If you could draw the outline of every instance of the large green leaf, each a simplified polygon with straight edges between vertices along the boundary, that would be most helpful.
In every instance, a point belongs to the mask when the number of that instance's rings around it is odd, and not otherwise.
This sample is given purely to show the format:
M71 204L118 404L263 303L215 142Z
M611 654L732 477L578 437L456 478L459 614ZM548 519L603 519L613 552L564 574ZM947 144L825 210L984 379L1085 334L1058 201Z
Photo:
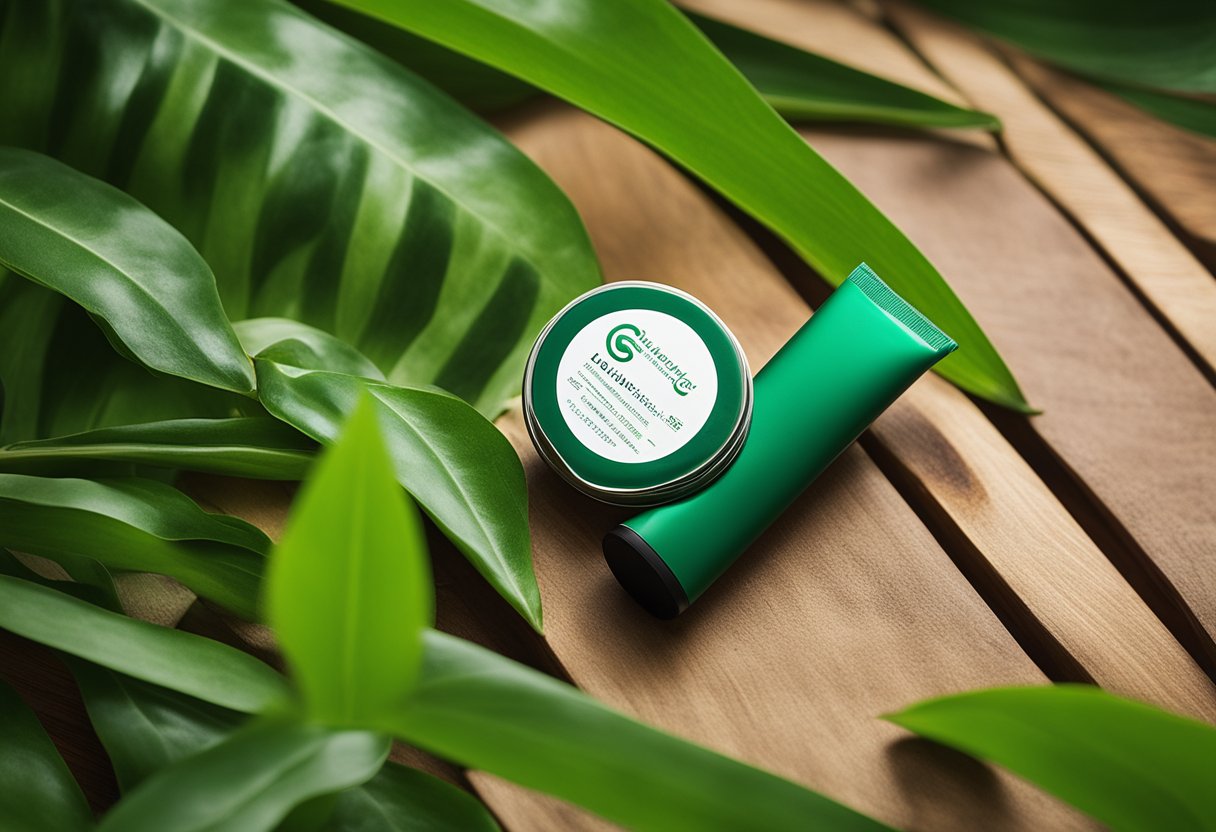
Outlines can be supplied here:
M65 161L129 191L186 234L214 270L225 307L232 318L273 316L297 319L338 335L368 354L394 382L437 383L493 414L517 388L530 341L545 321L571 297L596 284L600 276L585 232L570 202L538 168L493 130L432 86L371 49L332 30L280 0L13 0L0 8L0 98L24 102L13 119L0 120L0 141L40 144ZM41 100L15 86L35 74L74 79Z
M384 376L373 362L348 343L324 331L290 319L278 318L261 318L237 322L235 329L244 347L251 356L274 351L267 357L280 363L312 369L333 371L383 381Z
M326 827L327 832L497 832L500 828L486 807L464 790L417 770L389 763L373 778L362 786L342 792Z
M398 481L496 589L539 631L541 624L540 595L532 570L527 515L527 492L521 463L506 438L487 420L462 401L437 389L401 388L335 372L317 372L284 365L259 357L255 362L261 399L267 410L316 440L332 443L361 397L370 392Z
M784 238L829 282L839 285L859 262L869 262L894 289L950 334L961 348L938 365L939 372L972 393L1010 407L1027 407L1012 375L973 318L931 264L901 232L846 179L817 154L763 100L745 79L680 12L663 0L564 0L560 3L521 3L516 0L452 0L430 3L389 0L333 0L423 36L503 70L566 99L641 138L701 178Z
M47 587L6 575L0 575L0 628L111 669L231 709L249 713L263 712L286 699L287 687L282 677L268 666L249 655L224 644L183 631L165 628L115 613Z
M182 419L106 428L51 439L19 442L0 449L0 472L48 475L108 475L117 465L130 464L188 470L239 477L281 480L301 480L313 458L315 443L278 420L265 417L238 417L225 419Z
M421 661L421 633L433 619L433 601L421 522L395 481L391 460L379 432L375 407L369 395L358 405L337 442L324 455L297 500L281 540L272 557L266 586L268 615L312 718L331 725L363 728L394 707L412 685Z
M0 269L0 275L8 274L10 278L0 283L0 444L37 435L44 367L48 348L62 301L61 296Z
M72 299L100 321L108 333L149 368L244 394L253 390L253 371L224 314L209 267L181 234L130 196L47 157L18 148L0 147L0 264Z
M1161 0L1153 3L1101 0L920 0L926 6L1016 44L1052 62L1094 77L1144 87L1195 93L1216 93L1216 20L1210 0Z
M85 555L116 569L165 574L176 579L199 594L217 601L247 618L257 618L261 577L270 541L260 530L236 518L206 513L186 496L165 483L137 478L101 481L66 478L47 478L17 474L0 474L0 546L49 557Z
M470 767L484 770L586 807L611 820L636 830L762 829L767 830L882 830L888 827L788 781L635 722L581 694L575 688L477 646L436 631L427 632L424 667L418 685L401 706L399 717L384 727L415 744Z
M1152 832L1169 829L1216 830L1216 728L1083 685L1062 685L1050 687L1008 688L970 692L919 703L885 718L912 731L1007 768L1098 819L1113 830Z
M0 783L0 828L25 832L71 832L92 827L92 815L81 791L54 745L33 713L10 687L0 681Z
M251 832L274 829L295 807L312 798L354 786L371 778L383 765L389 749L388 738L366 731L337 731L290 718L265 718L244 728L223 741L187 758L152 776L124 798L106 816L98 829L102 832L163 832L170 817L175 832L213 832L218 829Z

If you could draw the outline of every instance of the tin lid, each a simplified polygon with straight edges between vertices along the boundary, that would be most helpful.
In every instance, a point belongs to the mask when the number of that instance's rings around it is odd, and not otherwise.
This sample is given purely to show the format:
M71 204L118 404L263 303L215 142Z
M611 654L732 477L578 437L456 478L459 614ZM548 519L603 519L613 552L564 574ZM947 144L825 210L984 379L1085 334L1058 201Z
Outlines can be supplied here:
M576 299L551 320L535 342L524 376L524 417L539 454L568 482L597 499L618 504L647 505L676 499L703 487L724 470L742 446L750 422L752 386L747 360L733 335L704 304L684 292L657 283L625 282L602 286Z

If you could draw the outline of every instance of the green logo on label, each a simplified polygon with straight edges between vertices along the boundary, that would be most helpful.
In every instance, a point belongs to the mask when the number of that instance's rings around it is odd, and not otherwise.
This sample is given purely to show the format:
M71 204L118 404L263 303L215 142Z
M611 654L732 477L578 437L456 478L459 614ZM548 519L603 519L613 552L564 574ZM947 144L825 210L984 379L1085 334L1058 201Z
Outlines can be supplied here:
M622 363L630 361L638 353L644 353L648 361L671 382L674 391L680 396L687 396L696 386L687 376L687 371L664 353L660 347L647 337L643 330L633 324L622 324L613 328L608 334L605 345L610 356L615 360Z

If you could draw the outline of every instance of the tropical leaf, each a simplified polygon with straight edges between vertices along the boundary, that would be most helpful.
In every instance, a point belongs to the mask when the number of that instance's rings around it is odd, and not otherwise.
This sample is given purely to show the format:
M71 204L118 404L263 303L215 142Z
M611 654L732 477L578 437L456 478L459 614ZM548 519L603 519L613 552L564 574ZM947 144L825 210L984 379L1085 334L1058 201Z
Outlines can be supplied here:
M817 154L770 108L745 79L679 11L663 0L563 0L559 15L551 4L496 0L451 0L439 3L401 3L394 0L334 0L496 67L563 98L644 140L702 179L781 236L829 282L839 285L859 262L868 262L895 290L957 340L961 348L938 365L938 372L971 393L1015 409L1029 409L1016 383L982 330L932 265L901 232L846 179Z
M0 275L8 274L12 277L0 283L0 444L37 435L44 365L49 344L62 301L61 296L0 269Z
M334 442L362 395L371 394L398 482L413 496L423 510L481 573L538 631L541 626L540 595L532 569L527 516L527 492L521 463L507 440L491 423L459 399L435 389L397 387L338 373L311 371L279 364L258 356L256 362L260 398L269 412L318 441Z
M979 3L962 0L921 0L923 5L1017 45L1049 61L1093 77L1136 86L1183 92L1216 93L1216 27L1210 2L1203 0L1163 0L1154 3L1114 2L1103 0L989 0Z
M279 674L252 656L218 642L180 630L165 628L109 611L49 587L6 575L0 575L0 628L102 666L242 713L258 713L280 705L287 697L287 684Z
M335 445L326 451L295 504L289 521L272 559L266 586L268 616L303 695L306 712L314 719L333 726L362 727L396 706L412 685L421 661L421 632L433 621L433 598L420 518L399 489L377 422L378 415L370 395L360 402Z
M172 818L172 829L182 832L228 829L255 832L274 829L295 807L315 797L336 792L370 779L383 765L389 749L389 738L365 731L337 731L290 718L280 717L257 720L223 741L182 760L150 777L123 799L104 817L98 832L162 832L167 818Z
M51 0L13 0L0 8L0 100L13 96L12 118L0 121L0 141L31 144L127 190L185 233L215 271L225 308L231 317L289 317L334 333L367 354L395 382L441 385L492 414L517 390L530 341L546 320L570 298L596 284L600 276L586 234L570 202L541 171L501 136L421 79L370 49L332 30L280 0ZM41 100L11 87L37 73L78 79Z
M260 530L236 518L206 513L182 493L164 483L137 478L103 481L0 474L0 546L50 558L86 555L113 568L164 574L176 579L199 594L212 599L248 618L256 618L262 571L269 541Z
M326 828L330 832L497 832L500 828L486 807L466 791L417 770L389 763L374 777L362 786L345 791L340 795Z
M971 692L925 701L885 718L916 733L1003 766L1093 816L1112 830L1152 832L1165 829L1216 830L1216 792L1213 788L1213 774L1216 770L1216 728L1083 685L1059 685L1048 687L1002 688Z
M220 304L211 271L182 235L130 196L47 157L18 148L0 147L0 264L71 299L92 314L121 349L128 350L149 368L239 393L252 393L254 380L249 360L241 349Z
M384 376L373 362L348 343L324 331L290 319L278 318L261 318L238 322L234 327L243 346L250 355L264 354L273 349L273 353L264 356L279 363L311 369L333 371L383 381Z
M0 828L25 832L69 832L91 828L93 820L87 802L60 755L34 714L11 688L0 681L0 772Z
M109 476L119 465L139 465L188 470L231 476L278 480L301 480L313 458L316 444L279 420L262 416L219 419L182 419L106 428L51 439L19 442L0 449L0 472L61 476L66 475Z

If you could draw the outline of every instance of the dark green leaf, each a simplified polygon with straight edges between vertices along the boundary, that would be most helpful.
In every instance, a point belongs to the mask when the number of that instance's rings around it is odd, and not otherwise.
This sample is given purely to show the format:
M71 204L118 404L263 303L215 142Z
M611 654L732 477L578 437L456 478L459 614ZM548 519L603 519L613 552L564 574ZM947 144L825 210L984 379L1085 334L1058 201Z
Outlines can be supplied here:
M257 358L258 389L264 406L274 415L319 441L333 442L365 390L372 395L397 479L431 518L497 590L538 630L541 625L540 596L532 570L527 515L527 493L522 467L507 439L489 422L462 401L439 390L395 387L333 372L312 372Z
M61 296L0 269L0 274L9 274L11 278L0 284L0 444L37 435L45 359L62 300Z
M437 778L413 769L389 763L371 780L359 787L341 793L326 832L496 832L500 828L488 810L470 794Z
M1000 121L990 114L963 108L902 85L712 18L686 11L688 16L757 89L768 103L789 121L843 120L907 126L999 129Z
M70 832L92 827L92 816L84 797L60 755L34 714L11 688L0 682L0 784L0 828L25 832Z
M1095 817L1113 830L1216 830L1216 728L1087 686L1061 685L1052 687L1006 688L965 693L919 703L885 718L916 733L1003 766Z
M53 559L60 555L85 555L116 569L160 573L176 579L199 594L212 599L249 618L256 618L262 571L269 541L260 530L236 518L206 513L186 496L165 483L136 478L103 481L0 474L0 545Z
M1109 82L1105 82L1100 84L1111 92L1125 99L1156 117L1196 133L1216 139L1216 100L1174 95L1137 87Z
M839 285L859 262L867 262L899 293L958 341L960 348L937 366L942 375L974 394L1012 408L1028 408L1014 379L974 319L930 263L902 233L846 179L817 154L762 99L744 78L679 11L663 0L564 0L559 4L493 0L400 3L395 0L333 0L339 4L374 16L513 74L638 136L701 178L785 239L829 282Z
M256 832L273 829L294 807L314 797L334 792L365 782L381 768L389 749L388 739L370 732L336 731L290 719L264 719L242 729L225 740L179 762L149 778L112 809L99 827L99 832L163 832L170 817L175 832L198 832L226 829Z
M196 471L232 476L279 480L301 480L314 456L315 443L280 421L263 416L220 419L183 419L106 428L57 438L15 443L0 450L0 471L46 475L108 474L117 464L135 464Z
M334 371L381 381L385 378L376 365L348 343L324 331L290 319L280 318L262 318L239 322L234 326L243 346L250 355L260 355L281 364L309 369Z
M302 693L306 711L314 719L335 726L366 727L384 713L392 710L413 684L421 661L421 633L433 619L433 600L421 521L399 488L377 422L377 412L370 396L363 398L333 447L326 451L300 495L270 565L266 588L268 616Z
M0 6L0 98L27 102L17 121L0 120L0 141L37 142L81 170L104 176L150 206L192 240L216 274L225 308L232 317L288 317L325 329L365 352L394 382L441 385L492 414L517 390L530 342L546 320L573 296L595 285L600 275L586 234L570 202L542 172L499 134L441 93L388 59L278 0L15 0ZM77 80L59 85L55 95L30 102L17 85L37 73Z
M568 685L474 645L435 631L428 631L422 675L413 693L403 702L398 719L385 727L407 740L467 766L483 770L583 806L611 820L637 830L761 829L766 830L882 830L886 827L831 800L778 777L638 723L595 702Z
M1101 0L922 0L924 5L1015 44L1054 63L1094 77L1140 86L1187 92L1216 92L1216 20L1210 0L1161 0L1153 3Z
M0 147L0 264L66 296L103 322L108 332L149 368L244 394L253 390L253 371L224 314L209 267L181 234L130 196L47 157L21 149Z
M261 712L286 699L287 687L282 677L258 659L224 644L183 631L161 627L111 612L42 585L0 574L0 628L130 676L242 712Z

